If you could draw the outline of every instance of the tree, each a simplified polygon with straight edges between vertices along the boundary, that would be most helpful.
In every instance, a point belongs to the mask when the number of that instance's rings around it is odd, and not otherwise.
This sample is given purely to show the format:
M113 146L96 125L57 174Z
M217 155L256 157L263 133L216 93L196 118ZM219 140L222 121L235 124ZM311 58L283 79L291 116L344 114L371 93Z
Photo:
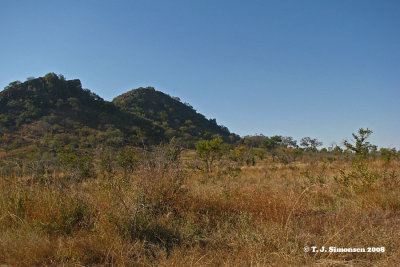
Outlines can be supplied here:
M8 84L10 85L8 85L3 89L8 89L14 86L21 85L22 84L21 81L17 80L15 81Z
M396 157L396 149L394 148L381 148L379 151L381 158L387 163L388 163L392 160L391 159Z
M323 143L314 138L315 139L313 139L309 137L305 137L300 140L300 144L304 149L306 151L311 151L315 152L317 151L317 147L321 146Z
M287 148L298 148L297 143L297 142L293 137L287 136L286 137L282 137L282 145Z
M343 153L343 149L337 145L333 146L328 149L328 151L336 154L340 154Z
M58 155L59 160L63 167L68 169L70 174L75 178L79 179L91 177L94 173L93 156L89 154L85 153L78 153L78 152L68 148L60 148Z
M282 143L282 136L281 136L275 135L277 136L266 137L266 139L262 142L261 147L264 148L269 151L272 151L279 147Z
M242 140L244 145L246 145L250 147L255 148L255 147L260 148L262 143L267 139L267 137L261 134L260 135L246 136L244 136Z
M353 133L352 134L353 137L355 141L354 145L349 142L346 139L344 142L344 146L345 144L346 148L352 151L362 158L367 156L369 152L373 147L375 147L365 140L373 133L372 130L360 128L358 131L358 135Z
M231 160L240 164L246 163L247 166L254 166L255 164L255 153L253 149L245 145L241 145L237 147L236 147L231 151L230 152L228 156L230 160Z
M212 171L212 167L214 162L222 157L224 153L227 149L227 146L222 142L224 141L220 138L214 138L216 139L208 140L203 140L196 143L196 151L197 155L206 165L207 171L210 172Z
M276 136L266 137L265 140L261 143L261 147L265 149L270 152L271 152L272 158L272 159L274 162L277 155L277 149L282 146L283 138L282 136L274 135Z
M49 73L45 75L44 78L46 82L46 85L51 88L55 86L59 79L57 74L53 73Z
M117 156L118 163L123 169L124 170L124 174L127 175L127 173L132 173L134 170L140 159L140 154L135 148L131 147L122 147L118 152L118 158Z

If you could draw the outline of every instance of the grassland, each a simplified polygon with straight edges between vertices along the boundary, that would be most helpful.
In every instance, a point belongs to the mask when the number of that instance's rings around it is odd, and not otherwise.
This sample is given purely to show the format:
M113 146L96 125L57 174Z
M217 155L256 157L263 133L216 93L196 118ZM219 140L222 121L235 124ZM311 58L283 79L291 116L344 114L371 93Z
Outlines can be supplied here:
M0 263L9 266L97 266L102 265L119 266L400 266L400 162L396 159L386 162L379 159L368 159L361 161L329 160L317 157L303 158L287 164L272 161L271 157L257 160L255 166L242 166L238 169L227 167L227 162L220 162L211 173L195 168L193 152L185 152L183 157L171 157L167 149L159 149L139 161L133 171L125 172L117 169L104 172L97 168L92 176L84 179L63 170L45 171L39 176L16 169L1 172L0 183ZM365 253L354 253L304 252L305 246L353 248L384 247L385 252Z

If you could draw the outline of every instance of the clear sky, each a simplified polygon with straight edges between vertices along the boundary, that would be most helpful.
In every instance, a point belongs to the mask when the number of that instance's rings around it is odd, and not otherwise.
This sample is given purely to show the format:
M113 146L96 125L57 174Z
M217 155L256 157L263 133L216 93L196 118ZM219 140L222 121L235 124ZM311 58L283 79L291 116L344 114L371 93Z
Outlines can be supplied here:
M236 1L232 0L162 1L102 1L96 0L74 1L0 1L0 89L15 80L23 81L30 76L38 77L50 72L65 75L67 79L79 78L83 85L107 100L138 86L150 86L190 103L198 111L224 125L237 134L289 135L297 139L305 136L316 137L328 146L333 142L340 143L361 127L368 127L374 131L370 141L379 146L400 148L400 0L351 0Z

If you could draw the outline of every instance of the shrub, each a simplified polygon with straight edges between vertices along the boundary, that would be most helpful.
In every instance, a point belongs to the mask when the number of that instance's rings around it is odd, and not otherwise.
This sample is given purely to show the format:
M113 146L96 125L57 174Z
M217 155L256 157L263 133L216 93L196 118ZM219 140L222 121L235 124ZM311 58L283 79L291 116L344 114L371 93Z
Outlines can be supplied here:
M64 168L68 170L72 177L73 178L78 179L87 178L93 176L94 172L93 157L87 153L79 153L75 151L65 150L58 153L59 160L61 164Z
M125 175L129 173L132 173L133 171L136 167L141 157L142 153L141 151L132 147L123 147L125 148L121 148L118 152L117 160L119 165L124 171Z
M350 143L347 140L343 142L347 149L354 152L361 158L365 158L374 147L377 148L365 140L373 133L372 130L360 128L358 131L358 135L353 133L352 135L355 141L354 145Z
M240 164L244 164L244 163L248 166L254 166L255 164L255 154L254 150L244 145L242 145L233 149L228 155L229 159Z
M379 150L381 158L388 164L393 159L396 157L396 149L394 148L391 149L387 148L382 148Z
M337 183L345 187L351 191L353 191L357 193L365 190L371 187L375 183L379 176L376 172L370 170L366 162L362 161L355 161L352 166L350 170L342 169L340 171L340 176L335 176L334 178Z

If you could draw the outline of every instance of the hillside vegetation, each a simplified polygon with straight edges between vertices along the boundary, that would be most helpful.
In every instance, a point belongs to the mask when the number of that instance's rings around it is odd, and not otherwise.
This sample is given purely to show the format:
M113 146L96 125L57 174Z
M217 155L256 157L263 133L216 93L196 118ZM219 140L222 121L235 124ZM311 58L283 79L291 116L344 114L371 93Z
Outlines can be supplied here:
M231 134L227 128L217 125L216 121L207 119L192 108L161 92L156 91L152 88L141 88L134 90L115 98L113 102L106 101L86 88L82 89L80 80L67 80L61 75L50 73L43 77L30 79L23 83L17 81L12 83L0 93L0 132L3 136L1 145L10 150L25 146L40 141L45 137L49 144L66 145L72 143L76 146L94 147L105 142L111 143L136 145L143 144L151 145L166 142L173 137L180 140L185 146L193 147L196 140L207 139L218 136L229 142L238 141L238 136Z
M170 96L151 87L141 88L133 90L114 98L112 102L117 106L134 114L140 115L153 121L158 125L165 129L166 138L181 138L187 142L191 142L202 139L210 139L213 137L219 136L226 140L232 142L238 140L237 135L231 135L227 128L217 124L215 119L208 120L201 114L196 112L190 104L180 102L179 98Z

